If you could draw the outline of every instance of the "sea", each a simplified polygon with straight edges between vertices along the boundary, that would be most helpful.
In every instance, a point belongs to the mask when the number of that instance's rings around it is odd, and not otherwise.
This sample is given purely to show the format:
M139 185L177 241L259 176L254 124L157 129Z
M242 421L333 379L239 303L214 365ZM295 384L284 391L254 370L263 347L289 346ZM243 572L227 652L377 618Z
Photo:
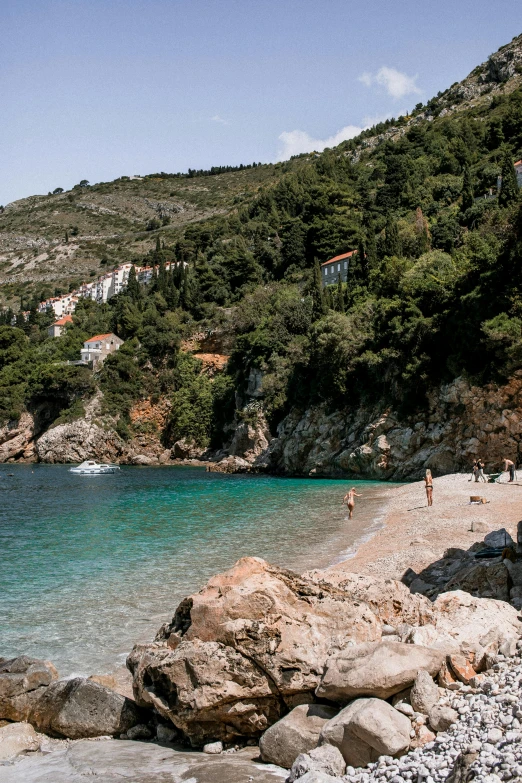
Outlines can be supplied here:
M241 556L257 556L297 572L328 565L353 556L357 546L382 524L385 485L376 482L281 478L262 475L227 475L190 467L123 467L114 475L89 476L71 474L67 465L0 465L0 657L8 658L24 654L53 661L62 676L112 673L122 666L134 643L152 639L162 623L171 618L180 600L203 586L209 577L232 566ZM351 485L360 492L353 520L349 520L342 498Z

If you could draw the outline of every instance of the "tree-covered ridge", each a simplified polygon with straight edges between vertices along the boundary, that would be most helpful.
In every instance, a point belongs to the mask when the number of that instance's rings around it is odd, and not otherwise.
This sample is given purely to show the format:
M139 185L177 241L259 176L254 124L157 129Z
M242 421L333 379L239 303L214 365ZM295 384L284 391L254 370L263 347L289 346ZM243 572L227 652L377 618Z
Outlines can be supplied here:
M107 305L82 304L65 336L56 340L45 337L45 317L33 313L28 322L2 328L0 379L3 419L47 399L61 400L56 416L72 416L91 389L84 369L61 365L60 361L78 358L81 341L96 332L113 331L127 341L118 355L110 358L90 385L102 388L107 412L117 416L121 435L133 435L128 411L136 400L166 395L174 404L164 435L166 444L182 437L219 446L236 407L246 403L252 370L262 375L263 406L273 429L291 407L323 402L335 408L385 402L406 412L423 407L429 390L464 373L481 383L505 377L520 367L522 352L521 258L522 216L514 162L522 157L522 88L517 88L458 111L419 109L415 118L401 118L402 132L365 148L358 139L319 154L301 156L279 167L279 176L266 179L250 197L238 201L232 211L154 236L152 250L134 257L135 263L155 265L158 271L149 287L133 283ZM178 351L181 339L202 330L222 335L232 352L227 370L213 379L201 374L197 359ZM350 250L357 250L351 261L348 282L322 288L319 262ZM175 262L167 273L165 263Z

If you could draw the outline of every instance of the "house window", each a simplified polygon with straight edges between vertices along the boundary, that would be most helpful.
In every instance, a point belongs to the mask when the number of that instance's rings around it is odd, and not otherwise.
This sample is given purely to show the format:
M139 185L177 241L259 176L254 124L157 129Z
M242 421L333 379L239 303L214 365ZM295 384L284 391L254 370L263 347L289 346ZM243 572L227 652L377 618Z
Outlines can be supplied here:
M337 271L340 272L341 268L341 266L339 262Z
M348 266L348 262L346 260L344 263L344 269L346 270Z
M329 268L325 267L324 272L325 275L329 274L328 273L328 269Z

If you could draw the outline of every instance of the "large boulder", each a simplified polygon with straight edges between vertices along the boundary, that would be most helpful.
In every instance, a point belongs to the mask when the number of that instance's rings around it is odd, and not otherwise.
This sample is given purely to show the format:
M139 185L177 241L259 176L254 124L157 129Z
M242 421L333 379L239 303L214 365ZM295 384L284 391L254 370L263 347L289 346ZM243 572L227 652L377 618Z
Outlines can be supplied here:
M346 766L344 759L339 749L329 744L324 744L298 756L292 765L290 773L287 779L286 783L292 783L310 772L326 774L335 777L339 777L344 774Z
M154 708L188 736L194 745L202 745L211 740L231 741L240 736L258 736L282 716L284 706L273 683L257 665L232 648L217 642L204 642L197 640L183 641L174 650L161 643L135 647L127 662L133 674L135 695L141 706Z
M0 659L0 720L19 721L27 721L33 707L52 681L57 679L58 673L53 665L49 662L25 656L21 656L10 660Z
M40 731L54 737L63 737L74 739L111 735L118 736L140 722L141 717L140 712L134 702L95 682L84 678L76 678L69 680L54 681L34 704L29 717L29 722Z
M461 590L440 594L434 603L435 626L442 646L443 641L448 651L452 646L455 652L482 649L496 653L501 643L508 639L518 639L522 633L522 624L518 618L519 612L513 607L503 601L477 597Z
M321 744L331 744L338 748L347 764L356 767L365 766L382 755L400 756L408 750L410 743L411 724L409 719L386 702L371 697L370 699L357 699L344 709L323 727L320 739Z
M257 558L243 558L230 570L212 578L200 592L182 601L172 621L161 628L154 643L135 647L127 663L133 673L135 699L144 706L152 704L197 744L216 739L229 740L235 736L258 736L288 709L311 699L320 679L326 659L348 645L381 638L381 624L373 611L362 600L354 600L342 590L332 585L321 585Z
M8 760L28 751L37 751L40 747L40 739L31 725L23 722L16 722L0 727L0 762Z
M426 647L395 642L370 642L348 648L327 660L325 671L316 692L318 697L341 703L345 703L356 697L367 695L386 699L412 685L420 670L426 670L434 677L441 668L444 658L442 651Z
M458 589L482 598L491 598L503 601L509 601L510 578L508 569L503 562L488 564L472 562L471 566L467 565L448 580L444 587L445 592Z
M337 710L328 706L317 704L304 704L296 707L288 714L269 728L262 736L259 745L262 760L289 769L299 754L304 754L316 747L318 743L321 730L326 722L335 716Z

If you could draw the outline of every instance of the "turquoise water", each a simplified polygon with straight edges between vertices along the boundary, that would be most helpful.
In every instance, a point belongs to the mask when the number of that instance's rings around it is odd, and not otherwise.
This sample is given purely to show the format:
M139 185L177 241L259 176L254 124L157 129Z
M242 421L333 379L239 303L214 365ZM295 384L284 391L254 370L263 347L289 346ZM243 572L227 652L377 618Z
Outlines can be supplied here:
M171 617L180 599L202 586L211 574L228 568L241 556L254 555L298 571L330 563L349 554L355 542L368 535L379 522L379 485L368 482L353 482L366 497L359 499L354 521L348 522L342 500L347 484L341 481L288 479L208 473L198 468L150 468L124 467L113 476L74 476L65 465L4 465L0 467L0 657L27 654L52 660L62 675L111 672L123 663L134 642L152 638L162 622Z

